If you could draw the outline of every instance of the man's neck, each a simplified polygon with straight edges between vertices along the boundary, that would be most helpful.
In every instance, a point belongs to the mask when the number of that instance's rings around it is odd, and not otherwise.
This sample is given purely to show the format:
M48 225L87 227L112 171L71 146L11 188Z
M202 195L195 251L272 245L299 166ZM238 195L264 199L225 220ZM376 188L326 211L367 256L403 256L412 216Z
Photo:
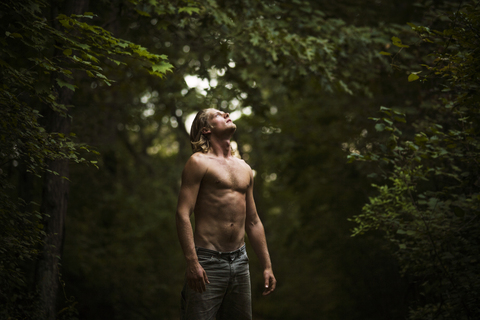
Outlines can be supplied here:
M231 146L230 139L220 139L215 137L211 137L210 142L210 148L209 152L218 157L221 157L228 158L232 156L231 151Z

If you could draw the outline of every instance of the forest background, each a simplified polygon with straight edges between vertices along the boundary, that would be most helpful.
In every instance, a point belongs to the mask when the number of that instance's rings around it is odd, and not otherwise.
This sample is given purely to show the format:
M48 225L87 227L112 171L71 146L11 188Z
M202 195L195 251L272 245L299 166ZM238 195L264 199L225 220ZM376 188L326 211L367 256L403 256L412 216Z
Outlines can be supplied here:
M228 111L239 127L233 139L236 153L250 164L255 173L255 200L266 231L278 287L272 296L262 297L262 272L250 247L254 319L479 319L479 252L479 121L480 15L477 1L364 1L263 1L63 0L9 0L1 2L0 97L0 318L6 319L178 319L185 263L176 235L175 212L181 172L191 152L187 132L194 113L209 106Z

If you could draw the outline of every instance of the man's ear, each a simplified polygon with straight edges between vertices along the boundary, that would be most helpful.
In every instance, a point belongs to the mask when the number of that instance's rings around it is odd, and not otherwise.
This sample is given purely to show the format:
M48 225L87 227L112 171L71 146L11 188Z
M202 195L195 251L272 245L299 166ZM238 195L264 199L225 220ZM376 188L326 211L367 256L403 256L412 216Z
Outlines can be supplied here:
M210 134L211 132L211 128L207 128L206 127L202 128L202 132L201 130L202 134L206 135L204 134Z

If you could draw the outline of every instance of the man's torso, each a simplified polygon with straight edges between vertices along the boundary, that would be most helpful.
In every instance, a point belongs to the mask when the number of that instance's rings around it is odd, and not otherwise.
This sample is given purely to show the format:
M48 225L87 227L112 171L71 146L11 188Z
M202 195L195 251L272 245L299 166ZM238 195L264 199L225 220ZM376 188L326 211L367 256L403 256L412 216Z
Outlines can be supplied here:
M251 171L249 167L243 160L233 157L227 159L214 157L208 154L196 154L206 166L206 171L201 182L194 211L195 215L195 233L194 237L196 246L223 252L227 252L235 250L239 248L244 244L246 209L246 194L251 184Z

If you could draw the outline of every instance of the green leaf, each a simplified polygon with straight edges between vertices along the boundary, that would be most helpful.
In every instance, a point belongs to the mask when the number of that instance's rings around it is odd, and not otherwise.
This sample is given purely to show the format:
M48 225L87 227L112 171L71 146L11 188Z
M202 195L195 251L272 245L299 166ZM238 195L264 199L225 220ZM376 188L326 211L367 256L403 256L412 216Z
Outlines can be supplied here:
M407 21L407 25L408 25L413 29L415 29L417 26L415 24L408 22Z
M89 50L90 48L90 46L86 44L80 43L76 43L77 46L85 50Z
M429 199L428 204L428 205L431 210L435 210L437 206L437 205L440 201L440 200L434 197L433 197Z
M72 28L72 27L69 22L68 20L64 19L60 19L59 21L64 27L69 29Z
M254 33L250 35L250 42L255 46L259 45L260 41L261 41L261 39L259 35L255 33Z
M151 17L152 16L148 13L147 12L136 9L134 10L140 15L147 17Z
M380 132L384 130L385 126L385 124L381 123L379 123L375 125L375 129Z
M419 76L417 74L411 73L408 77L408 81L411 82L419 79Z
M71 49L67 49L63 51L63 54L67 56L73 55L72 54L72 50Z
M74 91L75 91L75 86L69 83L64 81L61 79L57 78L56 80L57 84L61 87L66 87L71 90Z
M153 73L154 72L156 72L164 74L172 69L173 67L174 66L167 62L162 62L160 63L152 66Z
M178 13L186 12L187 13L190 15L192 15L194 13L199 13L200 9L195 7L183 7L178 10Z
M393 45L394 45L398 47L404 48L408 48L409 47L408 45L404 45L400 39L400 38L394 36L391 38Z
M107 57L110 61L114 62L117 66L121 64L122 64L122 62L115 60L111 58Z
M380 54L383 55L391 55L391 53L383 51L381 51Z

